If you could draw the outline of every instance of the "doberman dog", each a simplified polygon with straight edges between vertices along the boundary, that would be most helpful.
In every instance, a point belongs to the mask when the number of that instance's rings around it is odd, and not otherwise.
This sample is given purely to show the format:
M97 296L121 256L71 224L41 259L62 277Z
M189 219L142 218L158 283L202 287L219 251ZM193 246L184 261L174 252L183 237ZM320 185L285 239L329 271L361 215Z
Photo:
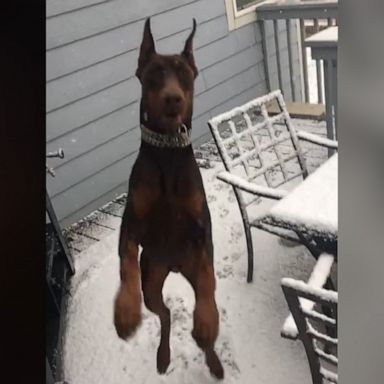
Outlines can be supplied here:
M136 74L142 86L142 96L140 104L141 142L139 153L130 175L127 200L120 230L119 252L121 284L115 300L114 317L115 327L119 337L125 339L133 334L141 320L141 303L140 280L145 304L148 309L159 316L161 325L161 338L157 353L157 371L165 374L170 362L170 312L164 303L162 295L163 284L170 271L181 273L191 285L195 294L194 324L192 335L198 345L204 352L210 373L220 379L224 377L223 367L214 349L214 344L218 334L219 317L215 299L215 283L210 212L207 203L201 175L193 153L190 137L193 103L194 81L198 74L194 59L192 45L197 23L193 18L193 29L186 41L182 54L162 55L156 53L149 18L145 23ZM138 260L138 246L141 245L140 266Z

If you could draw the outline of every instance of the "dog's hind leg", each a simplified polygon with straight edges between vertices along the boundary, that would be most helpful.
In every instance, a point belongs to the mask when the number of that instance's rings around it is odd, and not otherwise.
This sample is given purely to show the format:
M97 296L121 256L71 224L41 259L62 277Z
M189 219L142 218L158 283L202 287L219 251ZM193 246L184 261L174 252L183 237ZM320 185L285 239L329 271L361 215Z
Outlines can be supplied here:
M157 369L160 374L165 373L170 363L170 348L169 344L170 330L170 312L164 303L162 293L163 284L169 272L169 268L165 265L152 261L143 251L140 263L141 267L142 287L145 305L151 311L159 316L161 325L161 338L157 353Z
M182 273L190 283L195 293L196 303L194 313L194 327L192 332L192 336L200 348L205 352L206 358L206 362L211 372L216 378L221 379L224 377L224 371L221 363L214 349L214 344L218 335L219 325L219 316L214 295L215 289L215 279L212 259L208 257L206 250L204 248L195 262L184 266L181 270Z

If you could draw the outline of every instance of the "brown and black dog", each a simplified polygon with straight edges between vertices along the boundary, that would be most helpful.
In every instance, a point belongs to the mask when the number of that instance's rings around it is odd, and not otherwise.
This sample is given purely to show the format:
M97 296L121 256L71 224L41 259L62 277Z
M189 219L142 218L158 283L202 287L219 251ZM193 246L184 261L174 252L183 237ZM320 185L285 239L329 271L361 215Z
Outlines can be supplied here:
M215 299L215 283L210 215L200 172L195 159L189 136L191 125L193 104L194 80L198 74L193 55L192 44L197 22L193 19L193 30L186 41L182 54L162 55L156 53L149 18L145 24L136 74L142 85L142 95L140 107L140 120L142 132L142 139L139 153L130 175L127 201L121 225L119 247L121 284L115 300L114 322L118 336L125 339L135 331L141 320L141 296L140 285L147 308L159 316L161 324L161 338L157 353L157 368L159 373L164 373L170 364L170 312L164 303L162 295L163 284L170 271L179 272L190 282L195 294L194 325L192 335L200 348L205 352L206 362L212 374L218 378L224 378L223 368L214 348L219 326L219 317ZM139 266L138 245L142 248Z

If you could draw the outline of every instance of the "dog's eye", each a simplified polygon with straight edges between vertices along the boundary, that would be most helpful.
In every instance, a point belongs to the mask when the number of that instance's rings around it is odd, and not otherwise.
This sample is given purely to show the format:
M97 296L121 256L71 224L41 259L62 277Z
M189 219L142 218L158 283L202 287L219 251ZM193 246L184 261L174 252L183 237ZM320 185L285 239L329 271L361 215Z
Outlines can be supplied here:
M162 66L161 65L157 65L154 69L157 74L158 75L165 76L167 74L167 70Z
M184 66L180 66L178 69L181 74L183 75L187 75L189 74L189 70Z
M183 65L181 65L176 71L178 78L184 89L190 89L193 85L193 77L192 72L190 69Z

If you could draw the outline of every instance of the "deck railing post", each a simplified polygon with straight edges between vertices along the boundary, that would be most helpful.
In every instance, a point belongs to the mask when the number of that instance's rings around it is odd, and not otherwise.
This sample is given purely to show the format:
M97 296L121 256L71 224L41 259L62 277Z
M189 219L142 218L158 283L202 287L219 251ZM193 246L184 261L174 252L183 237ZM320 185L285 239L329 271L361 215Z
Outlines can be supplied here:
M308 75L308 66L306 49L304 41L305 41L305 32L304 19L300 17L300 32L302 57L304 82L304 102L309 102L309 94Z
M258 23L260 27L261 39L262 45L263 59L263 63L265 76L266 86L269 93L271 90L270 78L269 69L269 64L267 48L266 32L266 28L265 23L267 22L263 20L259 20Z
M280 48L279 39L278 20L276 19L273 20L274 32L275 46L276 54L276 58L277 68L278 80L279 88L284 94L283 90L283 86L282 75L281 67Z
M337 60L332 60L332 102L334 109L334 133L336 141L338 139L337 130L338 124L337 103Z
M296 102L296 92L294 78L293 69L293 65L292 44L292 38L291 23L290 19L286 19L287 40L288 50L289 71L290 77L291 92L292 100Z
M316 67L317 83L317 87L318 103L324 103L323 88L323 84L321 70L321 60L316 60ZM319 19L314 19L314 31L315 33L319 32Z

